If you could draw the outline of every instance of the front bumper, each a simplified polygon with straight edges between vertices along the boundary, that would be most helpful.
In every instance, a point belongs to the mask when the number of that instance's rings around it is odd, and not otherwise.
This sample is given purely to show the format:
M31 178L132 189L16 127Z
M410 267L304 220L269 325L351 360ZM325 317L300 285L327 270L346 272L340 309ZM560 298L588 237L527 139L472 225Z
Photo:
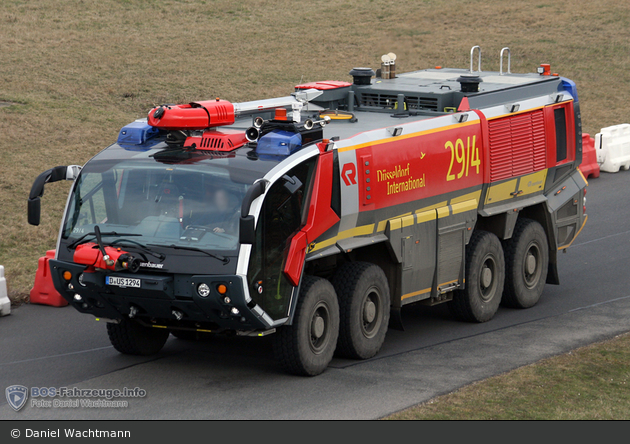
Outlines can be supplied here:
M246 282L239 276L160 274L97 271L93 272L85 272L86 266L70 262L50 260L50 269L55 288L78 311L91 314L98 318L103 318L115 320L132 317L144 323L165 326L171 328L244 331L267 330L280 325L284 320L274 321L254 302L248 297ZM113 276L140 279L141 284L140 288L110 286L105 284L106 276ZM210 289L210 293L205 297L200 296L197 289L204 282ZM221 284L227 286L227 292L221 296L216 288ZM63 279L66 271L70 272L70 280Z

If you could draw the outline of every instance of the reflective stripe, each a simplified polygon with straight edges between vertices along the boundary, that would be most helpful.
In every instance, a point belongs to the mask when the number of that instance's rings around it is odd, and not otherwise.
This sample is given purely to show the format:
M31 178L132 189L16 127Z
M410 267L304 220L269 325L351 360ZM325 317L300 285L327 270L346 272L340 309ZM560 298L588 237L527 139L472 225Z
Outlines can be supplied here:
M338 235L323 241L317 243L313 249L308 252L313 252L329 246L334 245L337 241L357 236L373 234L374 230L375 224L366 225L357 227L347 230L341 232L340 231Z

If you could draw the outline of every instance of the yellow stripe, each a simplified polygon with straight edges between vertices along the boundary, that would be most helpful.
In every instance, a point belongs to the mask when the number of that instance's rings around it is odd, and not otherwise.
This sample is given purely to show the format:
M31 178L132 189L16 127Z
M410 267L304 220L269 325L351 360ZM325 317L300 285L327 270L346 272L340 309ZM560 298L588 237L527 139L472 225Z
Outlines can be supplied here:
M490 186L486 195L485 204L495 203L511 199L515 197L512 193L516 191L521 191L517 196L523 196L543 191L548 171L548 168L534 173L527 174L518 178L509 180L501 183L490 185ZM518 180L518 190L516 189ZM540 183L536 185L539 181Z
M486 205L492 203L494 203L509 199L513 197L510 193L515 192L517 179L513 179L508 181L490 186L486 195L485 202Z
M373 233L375 224L366 225L357 227L347 230L338 233L338 235L326 240L317 243L315 247L310 251L313 252L318 250L335 244L337 241L352 237L371 234Z
M448 206L444 206L444 207L437 208L437 217L440 218L446 217L449 216L450 212L450 210Z
M578 170L580 174L585 182L586 186L588 186L588 182L586 178L583 174L580 168L578 166Z
M430 206L424 207L415 211L417 213L424 212L428 210L436 209L441 207L445 207L447 205L447 201L443 201Z
M465 123L460 123L451 125L444 127L427 130L422 131L399 136L382 139L378 139L373 141L347 147L337 148L337 152L342 152L355 150L369 146L373 146L394 141L398 141L420 136L434 133L443 131L447 131L451 129L464 127L472 125L476 125L480 123L476 120Z
M390 224L390 230L396 230L402 227L410 226L415 223L418 224L436 219L436 217L445 217L449 215L450 211L446 201L438 203L415 210L415 221L411 212L409 212L384 220L378 222L377 227L377 233L385 231L388 221ZM341 232L336 236L320 242L310 251L313 252L335 244L338 240L361 235L372 234L374 228L374 224L370 224ZM461 196L452 199L452 202L458 202L463 198L467 198L474 197L479 198L481 190ZM472 204L467 201L466 208ZM435 210L438 210L437 216Z
M432 288L431 287L425 289L414 292L408 293L402 296L401 295L401 300L420 295L428 293L430 293ZM449 285L453 283L459 282L459 279L455 279L450 281L439 284L438 287L443 287Z
M377 226L377 232L383 232L385 229L389 221L410 215L410 212L380 221ZM428 210L433 210L440 207L446 207L447 201L442 202L438 203L415 210L415 213L418 214L428 212ZM422 216L422 220L417 220L416 223L424 222L435 219L435 213L431 212L434 216L429 218L426 214Z
M463 195L453 198L450 200L450 204L453 204L474 199L478 201L481 195L481 190L477 190L477 191Z
M439 288L450 285L451 284L459 282L459 279L455 279L453 280L439 284L438 287Z
M397 230L401 228L402 224L402 219L400 218L396 218L398 219L391 219L387 222L389 222L390 231Z
M523 191L520 196L543 191L545 184L547 174L548 170L546 169L541 171L521 177L518 189ZM539 182L541 182L537 185L534 185ZM529 185L531 182L532 186Z
M377 232L381 232L384 231L387 225L387 222L391 219L395 219L410 215L411 215L411 212L407 212L407 213L402 214L389 219L383 220L378 223L377 228Z
M418 224L434 220L436 219L437 215L435 210L427 210L429 211L425 211L416 214L416 223Z
M562 250L567 248L571 246L574 241L578 236L580 234L586 223L588 218L588 215L585 215L585 218L581 227L576 234L569 244L566 245L558 248L558 250Z
M419 295L423 294L430 293L431 289L432 288L428 288L423 290L422 290L406 294L401 297L401 301L402 300Z
M402 227L407 227L413 225L415 222L414 216L413 215L409 215L402 218L401 219Z
M454 204L451 206L453 215L468 211L477 210L478 205L478 201L475 199L471 199L466 201Z

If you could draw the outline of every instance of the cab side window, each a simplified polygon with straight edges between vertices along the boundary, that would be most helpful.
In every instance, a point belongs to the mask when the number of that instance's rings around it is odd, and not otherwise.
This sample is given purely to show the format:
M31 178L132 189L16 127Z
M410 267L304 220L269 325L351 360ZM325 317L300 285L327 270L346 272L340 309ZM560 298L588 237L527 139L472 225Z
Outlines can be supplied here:
M555 132L556 134L556 162L560 162L567 159L567 134L566 113L564 107L554 109Z

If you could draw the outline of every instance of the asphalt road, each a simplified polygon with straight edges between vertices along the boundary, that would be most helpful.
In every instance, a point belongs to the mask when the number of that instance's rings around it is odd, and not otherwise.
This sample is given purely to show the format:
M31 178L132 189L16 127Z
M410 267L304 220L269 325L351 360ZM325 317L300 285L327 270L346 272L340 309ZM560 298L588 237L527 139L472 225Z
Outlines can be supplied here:
M539 304L528 310L500 309L495 318L484 325L455 322L444 307L408 307L403 312L405 332L389 330L383 349L376 358L360 362L335 359L325 374L312 378L295 377L281 373L271 355L270 338L216 338L208 342L190 343L171 337L160 354L150 358L123 356L111 347L103 324L68 307L60 308L36 305L26 305L13 309L11 315L0 319L0 389L16 384L32 387L65 387L116 389L139 387L147 392L145 397L128 399L128 408L86 408L36 407L29 404L16 414L7 404L4 396L0 396L0 419L376 419L488 377L630 331L630 179L630 170L590 179L587 197L588 223L572 247L559 257L561 286L547 286Z

